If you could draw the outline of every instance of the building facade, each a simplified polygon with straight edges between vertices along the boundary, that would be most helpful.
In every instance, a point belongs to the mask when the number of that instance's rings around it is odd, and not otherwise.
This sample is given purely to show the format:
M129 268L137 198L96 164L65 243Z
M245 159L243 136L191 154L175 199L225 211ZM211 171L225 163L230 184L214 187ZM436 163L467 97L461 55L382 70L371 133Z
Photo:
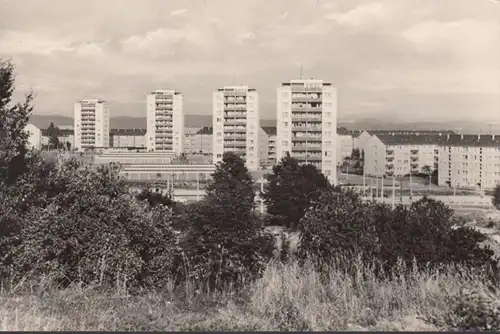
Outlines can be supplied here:
M259 140L260 120L258 94L256 90L247 86L226 86L213 93L213 162L217 163L221 161L224 153L231 151L237 153L244 159L249 170L258 170L260 165L259 146Z
M59 128L58 126L58 139L64 149L75 149L75 138L74 131L71 126L71 128L65 127L67 128ZM49 140L48 129L43 129L41 130L42 136L42 147L47 147L49 144Z
M365 174L371 176L400 176L421 174L438 168L440 144L445 140L446 136L432 135L408 135L386 134L382 135L378 134L371 137L366 144L364 151L364 166Z
M74 108L74 148L77 150L83 150L89 148L105 148L109 147L110 119L110 112L108 104L105 101L97 99L89 99L76 102Z
M354 146L354 142L353 137L347 129L343 128L337 128L337 165L339 166L343 164L346 158L351 157Z
M213 155L213 127L203 127L193 134L187 134L185 137L185 146L184 150L186 154L208 154Z
M147 97L147 123L146 146L148 151L171 152L177 155L183 154L184 148L184 124L183 97L181 93L174 90L157 90L150 93Z
M146 135L147 129L111 129L110 136L110 147L119 148L146 148Z
M336 167L337 163L337 140L336 136L337 122L337 91L332 85L321 80L309 80L295 80L285 83L278 89L277 104L277 122L276 159L279 161L288 153L302 163L312 164L322 171L331 183L337 183Z
M491 189L500 184L500 136L496 135L448 135L445 143L440 147L439 154L438 185L443 186L462 188Z
M24 130L28 135L28 146L33 149L38 150L42 149L42 132L39 128L32 124L27 124Z
M266 126L268 127L262 127L262 128L265 132L267 135L267 154L268 160L267 164L268 166L272 166L276 164L277 163L276 154L276 143L277 131L276 127Z

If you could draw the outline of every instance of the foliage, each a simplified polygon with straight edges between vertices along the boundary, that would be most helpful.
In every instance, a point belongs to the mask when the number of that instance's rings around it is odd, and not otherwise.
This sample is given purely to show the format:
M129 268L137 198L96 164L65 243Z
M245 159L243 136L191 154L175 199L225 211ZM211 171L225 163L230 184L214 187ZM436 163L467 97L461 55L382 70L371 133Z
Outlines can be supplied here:
M59 128L54 126L54 122L53 124L52 121L47 129L47 134L49 139L48 146L49 149L58 149L63 148L63 144L59 141L60 132Z
M155 206L160 204L169 207L173 206L174 202L170 193L166 193L162 192L159 188L153 190L148 187L144 187L136 196L137 199L141 201L147 201L150 206Z
M189 212L182 215L186 225L190 224L189 232L183 240L181 246L183 253L178 256L178 278L182 280L192 280L200 284L204 284L211 288L221 288L228 284L240 285L249 280L253 280L261 275L274 250L274 238L270 235L265 233L262 225L253 212L254 200L253 181L246 168L243 160L233 153L225 153L222 161L218 164L214 173L212 183L208 185L206 197L199 203L189 208Z
M500 331L500 295L497 291L493 291L483 288L475 287L471 289L464 289L457 295L447 296L447 300L450 307L448 311L442 317L428 316L426 320L431 323L448 330L469 331Z
M352 191L342 191L336 188L324 192L309 210L300 222L299 227L300 234L299 257L303 260L311 257L320 264L330 266L333 259L344 259L348 261L336 264L349 270L349 264L353 258L364 257L367 263L378 257L379 245L373 214L372 216L370 204L362 202L361 198Z
M96 171L80 166L74 159L64 162L44 179L44 187L34 186L43 188L36 198L30 199L36 202L21 220L20 243L11 248L12 270L18 278L24 276L50 275L63 286L75 281L108 285L120 283L131 287L156 283L167 277L166 273L170 270L168 258L176 237L171 225L170 211L161 205L153 209L136 201L123 186L117 176L104 166Z
M492 203L495 207L496 209L500 210L500 185L497 185L494 190L492 198Z
M339 254L349 259L355 256L361 256L367 264L376 262L383 265L384 273L391 273L401 260L409 269L415 263L419 269L438 268L448 264L459 264L466 267L484 269L495 283L498 279L497 261L492 250L479 244L485 240L484 235L470 228L463 226L453 226L452 211L441 202L427 198L414 202L410 207L399 205L393 210L387 205L371 203L363 203L352 191L337 190L324 192L322 196L306 214L300 224L301 236L299 251L302 258L313 256L324 262Z
M268 212L271 216L271 224L280 226L284 226L295 229L312 202L318 199L322 191L331 187L326 177L312 165L300 165L297 160L287 155L278 164L273 167L273 173L268 176L268 185L262 196L267 207Z
M13 184L17 179L26 169L24 165L25 156L27 152L28 135L24 130L28 122L32 109L31 103L33 99L33 93L26 94L24 102L20 103L12 103L12 96L15 89L14 85L15 81L14 66L11 62L0 59L0 187L4 184Z

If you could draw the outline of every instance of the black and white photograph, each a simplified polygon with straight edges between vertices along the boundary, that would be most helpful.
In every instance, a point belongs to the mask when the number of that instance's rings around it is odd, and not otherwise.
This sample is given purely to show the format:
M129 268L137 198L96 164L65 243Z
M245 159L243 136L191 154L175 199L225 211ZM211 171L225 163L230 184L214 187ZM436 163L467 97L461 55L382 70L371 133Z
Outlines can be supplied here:
M500 0L0 0L0 331L154 331L158 332L356 331L500 331Z

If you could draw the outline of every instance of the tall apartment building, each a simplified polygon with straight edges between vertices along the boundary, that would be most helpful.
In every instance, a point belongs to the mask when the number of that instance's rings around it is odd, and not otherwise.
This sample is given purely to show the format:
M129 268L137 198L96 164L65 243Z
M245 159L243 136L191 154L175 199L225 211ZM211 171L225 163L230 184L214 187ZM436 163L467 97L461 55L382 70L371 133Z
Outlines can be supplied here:
M74 144L76 150L83 150L87 148L105 148L109 147L110 119L110 112L108 104L104 101L97 99L89 99L76 102L74 108Z
M464 188L491 189L500 184L500 136L496 135L448 135L445 142L441 145L439 153L438 184L441 186L446 186Z
M174 90L156 90L147 95L147 123L146 146L148 151L167 152L172 152L177 155L183 154L184 148L184 124L183 101L183 97L181 93Z
M224 152L232 151L239 154L245 159L247 168L252 171L259 169L259 141L260 121L258 99L258 94L255 89L244 86L226 86L213 93L213 162L217 163L221 161Z
M269 127L262 127L262 128L266 133L268 136L268 145L267 152L268 160L267 165L272 166L276 164L277 163L276 156L276 127L272 127L268 126Z
M337 91L332 85L321 80L304 80L300 79L284 83L278 88L277 105L277 126L276 149L276 160L281 160L288 153L300 162L314 164L328 178L331 183L337 183L336 167L337 163L337 133Z

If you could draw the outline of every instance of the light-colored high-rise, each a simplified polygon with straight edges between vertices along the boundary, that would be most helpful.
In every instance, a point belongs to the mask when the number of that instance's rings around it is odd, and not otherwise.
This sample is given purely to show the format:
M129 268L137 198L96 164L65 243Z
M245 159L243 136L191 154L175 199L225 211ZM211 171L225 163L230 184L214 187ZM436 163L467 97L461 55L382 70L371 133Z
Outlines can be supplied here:
M337 163L337 132L337 91L332 85L321 80L308 79L304 80L300 79L284 83L278 88L277 105L277 122L276 155L278 162L288 153L302 163L314 164L328 178L331 183L337 183L336 167Z
M184 151L184 124L183 101L183 97L181 93L174 90L157 90L150 93L147 97L147 125L146 144L148 151L157 151L172 152L180 156Z
M83 150L87 148L109 148L110 120L110 112L108 104L105 101L97 99L87 99L75 103L74 110L74 141L76 150Z
M213 93L213 162L217 163L221 161L224 152L232 151L239 154L245 159L248 170L258 170L260 165L259 158L259 139L260 123L258 99L258 94L255 89L250 88L247 86L226 86Z

